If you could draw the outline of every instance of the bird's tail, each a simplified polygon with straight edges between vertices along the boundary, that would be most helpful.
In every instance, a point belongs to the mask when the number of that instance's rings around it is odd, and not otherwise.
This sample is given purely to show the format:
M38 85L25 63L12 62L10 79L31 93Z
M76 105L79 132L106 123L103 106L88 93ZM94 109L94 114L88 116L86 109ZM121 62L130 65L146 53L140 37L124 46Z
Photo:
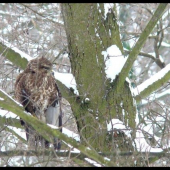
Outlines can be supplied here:
M46 119L47 123L60 127L63 127L62 126L62 114L60 113L61 111L59 104L55 104L57 105L54 107L52 106L47 108L45 115L46 113ZM61 140L55 137L54 140L54 147L55 149L60 150L61 148ZM60 132L62 132L62 128L60 130Z

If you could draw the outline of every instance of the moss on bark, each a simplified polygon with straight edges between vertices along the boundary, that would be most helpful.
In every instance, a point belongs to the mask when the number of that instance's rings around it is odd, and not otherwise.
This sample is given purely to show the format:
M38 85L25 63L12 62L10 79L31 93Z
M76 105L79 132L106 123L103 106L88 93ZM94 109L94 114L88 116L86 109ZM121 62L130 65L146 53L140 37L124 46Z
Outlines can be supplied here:
M119 118L131 127L135 127L134 120L135 114L135 110L133 105L132 98L129 88L126 84L120 94L115 92L115 88L110 83L106 83L105 64L104 58L102 54L101 55L102 51L107 49L110 45L116 44L123 53L123 48L120 39L119 29L116 18L114 8L107 15L105 19L104 12L104 4L62 4L62 9L68 42L72 72L75 77L77 83L77 87L80 94L79 99L79 107L74 108L74 105L72 108L78 124L78 128L80 133L82 142L88 145L92 146L99 151L108 150L108 146L105 144L107 132L106 121L115 118ZM85 102L86 98L90 98L90 102ZM125 116L123 116L123 109L125 113ZM107 89L111 89L108 93ZM124 104L120 106L122 102Z

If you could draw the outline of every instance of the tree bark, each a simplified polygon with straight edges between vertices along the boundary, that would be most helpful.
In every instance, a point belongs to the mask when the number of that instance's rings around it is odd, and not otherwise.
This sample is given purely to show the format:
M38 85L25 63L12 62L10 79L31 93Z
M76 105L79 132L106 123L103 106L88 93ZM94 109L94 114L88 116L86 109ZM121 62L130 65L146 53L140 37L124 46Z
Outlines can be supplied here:
M68 42L68 46L70 54L70 58L72 69L72 73L75 77L79 94L79 107L72 107L75 116L77 120L78 128L81 137L81 141L85 144L93 146L98 151L102 151L110 149L106 143L107 131L106 122L110 121L113 118L118 118L123 121L130 127L135 128L135 120L136 110L133 104L132 96L127 81L124 85L121 92L117 94L115 83L116 79L113 83L106 79L104 58L102 54L108 47L114 44L118 46L123 54L123 48L120 39L119 28L115 14L116 12L114 7L107 15L105 20L104 17L104 4L96 5L98 4L62 4L62 9ZM87 97L90 101L86 102ZM121 112L124 111L124 114Z

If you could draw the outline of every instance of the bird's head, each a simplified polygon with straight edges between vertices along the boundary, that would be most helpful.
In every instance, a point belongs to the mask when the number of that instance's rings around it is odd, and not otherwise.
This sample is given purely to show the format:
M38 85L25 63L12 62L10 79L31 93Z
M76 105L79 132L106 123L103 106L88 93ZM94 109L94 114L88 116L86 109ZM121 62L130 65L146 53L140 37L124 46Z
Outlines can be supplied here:
M40 57L35 59L34 59L29 62L27 66L27 70L28 68L30 72L31 71L35 73L39 72L44 73L52 72L51 71L52 67L52 63L47 59L44 57Z

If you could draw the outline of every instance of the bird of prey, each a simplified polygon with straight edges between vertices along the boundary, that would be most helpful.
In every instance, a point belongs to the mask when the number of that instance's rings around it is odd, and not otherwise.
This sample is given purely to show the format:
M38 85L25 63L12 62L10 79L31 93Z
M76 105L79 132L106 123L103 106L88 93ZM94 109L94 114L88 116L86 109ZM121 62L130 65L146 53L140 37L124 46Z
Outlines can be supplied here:
M34 116L45 123L51 124L60 127L62 126L62 118L61 107L60 102L62 97L58 87L55 79L51 72L52 67L52 63L47 59L44 57L40 57L38 58L32 59L28 64L25 70L21 73L18 76L15 83L15 96L16 100L22 104L26 111L31 113ZM26 127L25 128L26 132L26 136L28 143L29 147L34 147L35 149L39 146L45 148L49 148L49 142L39 135L36 132L29 124L25 122L21 119L21 124ZM59 149L61 148L61 141L55 137L54 142L54 148L58 150ZM61 133L62 132L62 128L60 128Z

